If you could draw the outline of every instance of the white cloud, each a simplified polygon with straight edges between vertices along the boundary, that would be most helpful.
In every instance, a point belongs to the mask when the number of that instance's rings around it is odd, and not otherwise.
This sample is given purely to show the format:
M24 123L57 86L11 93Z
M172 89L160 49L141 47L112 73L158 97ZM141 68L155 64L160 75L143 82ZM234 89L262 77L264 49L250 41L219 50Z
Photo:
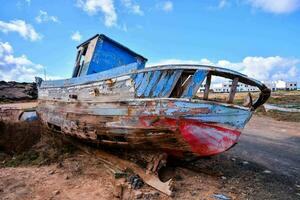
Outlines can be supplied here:
M122 4L128 9L129 9L130 12L138 15L144 15L144 12L141 10L140 5L139 6L136 2L135 4L132 0L121 0Z
M97 14L99 11L103 13L104 15L104 23L107 27L111 27L116 25L117 23L117 16L113 2L113 0L77 0L77 5L86 12L91 15Z
M80 41L82 38L82 36L79 31L74 32L71 36L71 39L75 41Z
M4 54L5 53L11 54L13 51L12 47L8 42L2 43L1 41L0 45L1 43L0 48L0 56Z
M3 43L4 42L0 42L0 80L11 81L30 82L34 81L34 77L42 74L41 72L43 68L40 64L36 64L31 61L24 55L18 56L20 57L15 57L13 54L13 49L11 45L7 42Z
M300 0L247 0L247 1L252 7L261 9L267 12L278 14L289 13L293 12L300 8Z
M41 39L43 37L38 33L36 31L32 25L26 23L25 21L21 20L13 20L9 22L5 22L0 20L0 31L4 32L5 33L12 32L16 32L20 34L23 38L28 39L32 41L36 41Z
M220 0L218 5L218 9L219 8L221 9L227 6L228 5L228 1L226 0Z
M148 66L164 64L197 64L210 65L217 66L234 70L240 72L249 76L250 77L255 78L259 80L276 80L280 79L285 80L300 80L300 60L293 58L286 58L278 56L266 57L257 57L247 56L242 61L238 62L233 62L226 60L220 60L216 62L213 62L205 58L198 60L188 60L172 59L168 59L162 60L156 63L149 64Z
M35 77L35 76L44 77L44 68L41 64L37 64L28 59L26 55L16 56L14 55L13 51L13 47L7 42L0 42L0 80L8 81L29 82L33 82ZM51 76L47 75L47 79L59 79L62 77L58 76Z
M173 10L173 5L172 1L166 1L160 4L161 9L167 12L169 12Z
M48 15L49 14L45 11L40 10L38 16L34 19L39 23L52 21L53 22L57 22L59 21L57 17L56 16L52 16Z

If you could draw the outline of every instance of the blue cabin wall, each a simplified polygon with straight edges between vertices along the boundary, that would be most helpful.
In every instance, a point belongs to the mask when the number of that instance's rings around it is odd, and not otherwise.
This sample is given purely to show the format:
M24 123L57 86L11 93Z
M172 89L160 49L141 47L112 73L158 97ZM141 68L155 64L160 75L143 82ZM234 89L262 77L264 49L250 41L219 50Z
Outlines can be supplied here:
M145 62L147 61L140 58L139 58L135 55L116 45L105 39L99 38L97 42L95 50L91 61L89 64L86 74L87 75L104 71L117 67L128 64L133 63L138 63L138 69L141 69L145 67Z

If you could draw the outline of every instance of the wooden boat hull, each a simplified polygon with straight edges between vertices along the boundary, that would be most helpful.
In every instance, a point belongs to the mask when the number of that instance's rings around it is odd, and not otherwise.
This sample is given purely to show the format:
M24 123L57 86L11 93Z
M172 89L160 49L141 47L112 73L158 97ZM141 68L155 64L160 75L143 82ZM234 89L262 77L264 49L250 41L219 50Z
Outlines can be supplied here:
M39 116L46 125L51 128L69 135L103 144L142 149L158 149L177 156L183 156L187 153L191 153L202 156L214 155L225 151L236 144L240 135L240 131L244 125L251 117L251 112L246 110L242 110L212 103L187 102L173 99L155 99L157 100L120 102L110 103L73 103L46 101L39 101Z
M42 122L50 128L63 133L69 135L106 145L110 145L141 149L160 150L178 156L184 156L191 154L202 156L208 156L218 154L225 151L236 144L243 128L252 116L252 111L267 100L270 91L262 84L241 74L233 72L229 70L204 66L167 66L135 71L136 67L132 64L121 68L83 77L57 81L49 81L39 84L39 103L37 111ZM221 103L207 100L207 96L202 99L194 99L195 94L206 77L212 74L220 75L234 79L238 77L241 82L259 87L262 91L258 99L249 107L233 106L231 96L234 96L234 89L230 94L229 103ZM132 71L124 74L124 71Z

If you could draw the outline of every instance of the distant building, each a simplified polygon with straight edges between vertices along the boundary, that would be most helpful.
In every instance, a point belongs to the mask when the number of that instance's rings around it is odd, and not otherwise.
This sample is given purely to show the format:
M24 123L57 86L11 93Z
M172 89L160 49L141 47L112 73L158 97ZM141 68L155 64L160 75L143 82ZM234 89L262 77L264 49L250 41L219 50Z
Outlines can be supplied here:
M286 82L286 90L297 90L297 82Z
M232 81L228 81L226 82L220 83L216 83L212 84L210 89L214 92L217 93L226 93L230 92L232 84ZM255 92L260 90L256 87L245 84L239 82L236 89L237 92ZM202 92L204 91L204 84L200 87L199 91Z
M272 90L270 91L276 91L277 90L276 83L273 81L265 81L267 82L262 82L270 89Z
M280 80L276 81L267 81L263 82L267 87L273 91L282 90L297 90L297 82L295 81L287 81Z
M279 81L262 81L271 91L284 90L297 90L297 82L287 81L277 80ZM211 84L210 90L211 90L216 93L229 93L232 85L232 81L227 81L225 82L219 83L215 83ZM256 87L245 84L239 82L236 89L237 92L256 92L260 90ZM203 92L204 90L205 85L203 83L198 91Z

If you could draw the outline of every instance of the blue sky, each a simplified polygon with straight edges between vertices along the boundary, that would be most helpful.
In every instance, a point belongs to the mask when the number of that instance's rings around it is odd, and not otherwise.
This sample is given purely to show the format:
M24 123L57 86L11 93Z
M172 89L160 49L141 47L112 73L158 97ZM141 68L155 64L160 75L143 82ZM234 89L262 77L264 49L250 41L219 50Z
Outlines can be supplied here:
M68 0L62 1L30 0L2 1L0 9L0 80L32 81L35 75L43 76L44 68L49 78L67 78L71 76L76 54L76 45L97 33L103 33L125 45L148 58L149 64L174 63L186 63L211 64L236 70L261 80L295 80L299 82L300 76L300 0L283 0L279 1L267 0L145 0Z

